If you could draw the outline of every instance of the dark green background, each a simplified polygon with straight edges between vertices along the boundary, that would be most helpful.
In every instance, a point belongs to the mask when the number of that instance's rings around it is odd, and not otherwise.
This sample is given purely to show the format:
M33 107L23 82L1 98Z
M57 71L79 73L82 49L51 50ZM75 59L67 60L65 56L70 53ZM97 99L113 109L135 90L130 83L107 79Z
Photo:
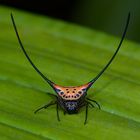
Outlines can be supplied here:
M58 0L42 0L38 1L30 0L30 2L25 1L21 0L1 0L0 3L2 4L11 6L30 11L46 15L52 17L65 20L69 22L71 22L95 29L99 31L103 31L107 33L119 36L121 36L121 35L126 18L129 11L131 12L131 20L128 33L126 38L134 41L139 42L140 40L140 30L139 26L140 22L140 1L138 0Z
M76 8L73 14L74 20L85 25L93 28L99 30L103 31L120 36L120 34L122 30L122 28L125 23L126 17L129 11L131 12L131 20L129 28L129 32L127 34L127 38L132 40L139 41L140 41L140 30L139 26L140 22L140 1L138 0L95 0L78 0L78 3Z

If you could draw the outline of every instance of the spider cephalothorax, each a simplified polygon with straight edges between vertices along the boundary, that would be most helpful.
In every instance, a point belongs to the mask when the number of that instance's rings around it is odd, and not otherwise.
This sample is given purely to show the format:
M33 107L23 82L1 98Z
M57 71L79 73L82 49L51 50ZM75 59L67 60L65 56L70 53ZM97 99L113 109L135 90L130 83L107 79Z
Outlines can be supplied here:
M58 102L61 108L63 108L63 109L66 113L71 114L78 113L78 111L81 107L87 105L85 104L89 103L88 98L86 101L85 99L87 92L87 90L90 85L90 83L84 85L83 86L71 87L64 87L56 85L53 85L56 92L58 96Z
M104 72L106 70L113 60L118 52L124 39L128 26L130 18L130 14L129 12L125 28L120 42L117 48L117 49L109 61L105 66L99 73L98 75L89 82L88 83L81 86L71 87L66 87L60 86L56 84L50 80L45 76L41 73L41 72L34 64L28 55L24 48L19 36L15 23L12 13L11 16L12 22L18 39L20 46L26 57L30 63L33 67L44 80L53 88L56 93L56 95L52 95L57 99L54 101L52 101L44 106L36 110L35 113L42 109L45 109L50 106L56 104L57 116L58 120L60 121L58 110L58 107L61 107L64 111L64 113L73 114L78 113L78 112L80 108L85 106L86 107L86 111L85 120L84 124L86 124L87 119L88 109L89 105L93 107L94 107L93 103L95 103L98 107L100 110L100 105L94 100L90 99L86 97L87 93L87 91Z

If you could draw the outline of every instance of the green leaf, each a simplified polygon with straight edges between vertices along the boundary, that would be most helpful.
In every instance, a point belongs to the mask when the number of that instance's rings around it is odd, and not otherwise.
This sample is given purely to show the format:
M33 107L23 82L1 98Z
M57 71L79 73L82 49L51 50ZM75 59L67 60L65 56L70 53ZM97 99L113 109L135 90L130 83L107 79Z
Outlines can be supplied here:
M122 47L114 61L104 74L93 86L88 93L89 97L97 101L101 106L101 110L89 108L88 121L84 126L85 108L82 108L78 114L70 115L64 115L62 110L60 110L60 122L57 122L55 105L49 108L41 111L35 115L33 112L41 106L53 100L47 93L48 92L55 94L51 88L35 71L28 62L19 46L10 18L10 13L13 13L21 38L26 49L33 61L42 72L50 79L59 85L68 86L75 86L84 84L93 78L103 68L115 51L119 42L120 38L110 36L102 32L99 32L72 24L53 19L39 15L31 14L5 7L0 7L0 89L0 136L1 140L13 140L17 139L40 140L46 139L57 140L86 140L84 139L93 140L121 140L135 140L140 138L140 71L140 45L129 41L124 41ZM120 34L122 33L123 29L120 29Z

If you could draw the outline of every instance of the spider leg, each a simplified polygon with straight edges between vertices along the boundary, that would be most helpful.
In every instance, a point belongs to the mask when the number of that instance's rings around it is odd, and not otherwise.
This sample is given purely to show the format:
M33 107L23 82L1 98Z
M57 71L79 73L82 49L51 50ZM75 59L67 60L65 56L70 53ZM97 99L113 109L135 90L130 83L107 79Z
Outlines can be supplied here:
M95 106L91 103L88 101L85 101L90 104L88 105L92 105L90 106L94 108Z
M86 109L85 116L85 120L84 125L87 123L88 111L89 104L90 103L86 102Z
M46 92L47 94L53 97L57 98L57 95L51 94L53 93Z
M101 108L98 102L94 100L87 98L86 99L93 102L97 105L100 110Z
M35 114L42 109L45 109L52 105L56 104L56 102L51 101L51 102L47 104L42 107L41 107L34 111Z
M60 121L59 112L59 108L58 110L59 105L57 101L56 106L57 117L58 121Z
M65 114L63 115L66 115L66 111L62 112Z

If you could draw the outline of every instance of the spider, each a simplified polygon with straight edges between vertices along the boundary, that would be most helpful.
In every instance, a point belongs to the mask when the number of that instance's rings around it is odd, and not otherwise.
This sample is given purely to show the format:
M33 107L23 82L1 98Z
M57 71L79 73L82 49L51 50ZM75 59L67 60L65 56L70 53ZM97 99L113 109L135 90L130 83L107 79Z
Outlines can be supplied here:
M50 94L52 95L57 99L37 109L34 113L36 113L42 109L45 109L49 107L49 106L56 105L57 118L59 122L60 120L58 109L59 107L64 111L64 115L66 113L70 114L74 114L78 113L79 109L80 109L83 107L87 108L86 109L85 114L85 119L84 124L88 123L87 122L88 112L88 106L95 107L94 105L98 106L99 110L100 108L100 106L98 102L94 100L87 97L87 93L88 89L92 86L105 71L111 63L115 57L119 50L121 46L123 41L126 34L130 19L130 13L129 11L123 34L119 44L115 52L111 58L105 66L97 75L97 76L92 79L92 80L85 84L80 86L69 86L67 87L58 85L53 82L46 77L35 65L28 55L23 45L18 32L12 13L11 14L11 18L14 29L20 46L27 59L35 70L53 89L55 91L56 95Z

